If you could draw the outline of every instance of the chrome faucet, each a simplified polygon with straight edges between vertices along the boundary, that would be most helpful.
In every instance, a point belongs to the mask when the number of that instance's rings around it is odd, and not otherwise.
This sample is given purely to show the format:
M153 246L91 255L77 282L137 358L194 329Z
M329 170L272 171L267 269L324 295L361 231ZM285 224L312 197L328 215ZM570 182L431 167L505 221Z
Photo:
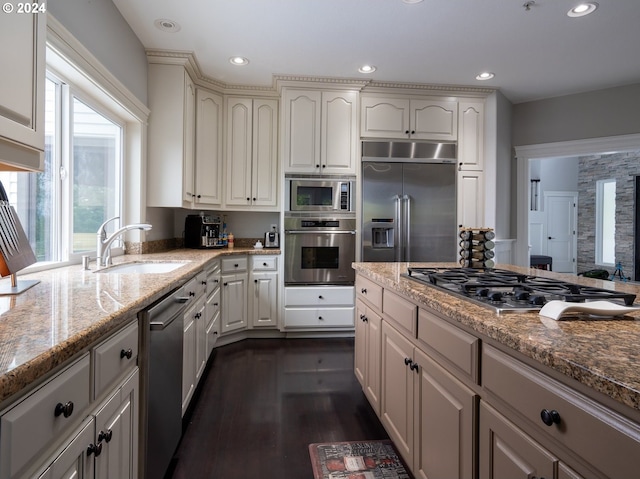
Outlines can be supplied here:
M131 224L123 227L114 232L111 236L107 237L106 226L109 222L120 218L116 216L104 222L99 228L97 232L97 250L96 248L97 256L96 260L97 262L97 268L105 267L111 264L111 257L110 248L113 242L122 234L127 231L135 229L146 230L152 230L152 224Z

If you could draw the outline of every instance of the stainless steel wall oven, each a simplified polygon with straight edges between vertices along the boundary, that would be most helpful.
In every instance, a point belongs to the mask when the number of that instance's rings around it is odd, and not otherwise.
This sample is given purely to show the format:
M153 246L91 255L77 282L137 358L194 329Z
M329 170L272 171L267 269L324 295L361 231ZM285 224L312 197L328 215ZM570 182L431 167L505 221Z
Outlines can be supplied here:
M312 285L316 284L331 285L353 285L355 280L355 273L351 266L355 258L356 221L354 217L316 217L285 217L285 285Z

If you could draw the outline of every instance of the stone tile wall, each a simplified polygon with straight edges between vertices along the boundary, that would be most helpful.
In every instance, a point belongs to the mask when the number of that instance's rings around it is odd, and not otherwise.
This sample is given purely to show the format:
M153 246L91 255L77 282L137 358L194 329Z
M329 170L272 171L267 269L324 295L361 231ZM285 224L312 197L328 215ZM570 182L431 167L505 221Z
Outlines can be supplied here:
M621 262L625 276L630 276L633 280L634 272L634 191L635 175L640 175L640 151L605 155L598 155L586 156L579 159L578 198L577 269L579 273L589 270L602 267L595 264L596 181L604 179L616 179L616 228L615 237L616 261ZM612 272L614 268L605 268Z

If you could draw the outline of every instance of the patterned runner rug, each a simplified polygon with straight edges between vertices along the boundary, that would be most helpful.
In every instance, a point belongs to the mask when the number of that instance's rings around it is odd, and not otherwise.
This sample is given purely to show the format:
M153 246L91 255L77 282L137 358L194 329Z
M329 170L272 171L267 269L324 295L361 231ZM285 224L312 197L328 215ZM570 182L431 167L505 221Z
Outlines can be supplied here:
M309 444L309 450L315 479L412 479L390 440L381 441L362 441Z

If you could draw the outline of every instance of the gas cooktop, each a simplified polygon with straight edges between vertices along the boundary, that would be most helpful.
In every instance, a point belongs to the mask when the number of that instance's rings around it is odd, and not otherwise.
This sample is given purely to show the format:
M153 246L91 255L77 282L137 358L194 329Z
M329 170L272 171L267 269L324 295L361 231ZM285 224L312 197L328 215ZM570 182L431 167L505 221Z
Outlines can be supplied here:
M455 294L500 313L538 311L549 301L554 300L581 303L599 300L604 300L631 307L637 295L576 284L555 279L533 276L506 270L484 268L426 268L414 267L408 269L407 276L412 279Z

